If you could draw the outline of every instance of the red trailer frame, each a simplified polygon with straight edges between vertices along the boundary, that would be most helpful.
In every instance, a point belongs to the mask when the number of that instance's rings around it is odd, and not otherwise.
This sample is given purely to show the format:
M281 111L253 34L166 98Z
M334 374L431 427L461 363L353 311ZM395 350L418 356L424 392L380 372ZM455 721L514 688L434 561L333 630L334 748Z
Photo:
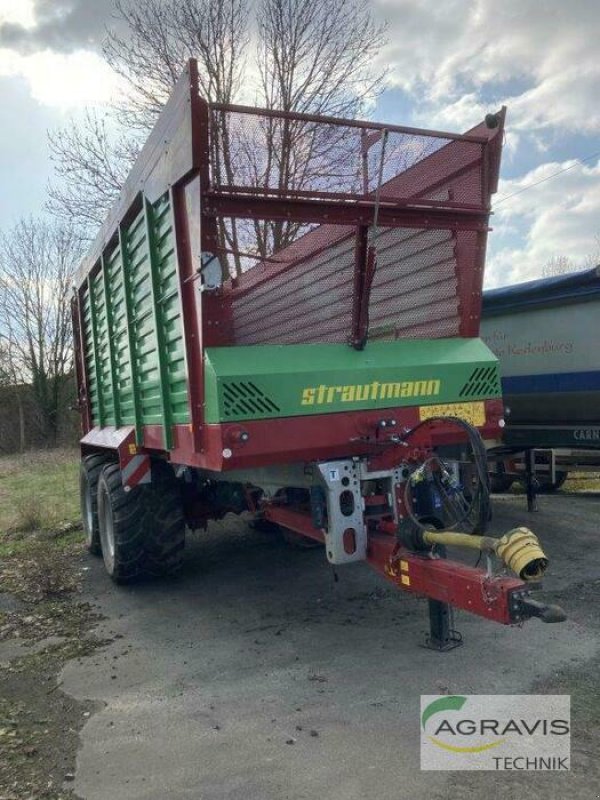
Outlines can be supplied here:
M382 426L382 411L359 411L247 421L243 424L205 421L204 350L209 347L291 341L346 342L360 349L369 329L369 314L379 321L381 335L396 338L477 337L491 196L497 188L505 108L465 135L352 120L343 120L206 102L200 97L196 62L190 60L81 269L73 311L77 376L84 434L81 443L83 454L117 452L126 491L150 480L152 457L160 457L178 465L219 473L287 463L358 457L368 458L368 470L391 470L400 462L421 463L436 446L458 442L455 426L439 420L423 426L417 406L385 409L395 427ZM81 290L102 266L105 252L121 240L125 224L164 195L167 185L176 244L177 279L185 328L184 338L190 424L98 425L93 424L81 310ZM369 529L367 562L401 588L509 625L536 613L521 579L494 576L429 552L417 554L398 542L395 525L387 517ZM260 180L245 180L222 166L214 148L225 120L246 136L248 124L267 131L271 120L317 126L337 133L326 147L344 152L350 137L355 137L364 169L362 191L352 191L353 165L342 164L343 179L336 186L326 185L318 174L301 187L272 185L267 168ZM385 286L377 285L369 230L374 228L413 243L411 253L429 277L423 301L406 307L403 322L389 326L389 300ZM327 273L310 297L336 295L343 310L324 316L319 325L298 320L292 331L290 310L285 308L285 286L292 276L313 268L315 256L335 246L353 254L350 271ZM233 248L236 259L255 259L256 265L225 282L219 291L199 293L204 253L225 262L231 253L225 242L254 226L258 238L264 221L273 226L268 235L297 224L297 235L274 250ZM324 535L309 516L271 502L261 506L266 519L321 542ZM485 400L485 423L478 426L484 438L498 439L503 408L500 400ZM261 326L260 293L266 286L280 306L269 326ZM385 142L395 137L403 145L393 149L384 175ZM412 291L411 261L399 278ZM443 648L452 645L447 628L435 644ZM417 155L400 169L394 159L405 159L412 148ZM397 485L396 502L403 517L404 499ZM414 431L409 441L396 433ZM379 177L374 181L373 172L379 158ZM255 160L250 167L263 169Z

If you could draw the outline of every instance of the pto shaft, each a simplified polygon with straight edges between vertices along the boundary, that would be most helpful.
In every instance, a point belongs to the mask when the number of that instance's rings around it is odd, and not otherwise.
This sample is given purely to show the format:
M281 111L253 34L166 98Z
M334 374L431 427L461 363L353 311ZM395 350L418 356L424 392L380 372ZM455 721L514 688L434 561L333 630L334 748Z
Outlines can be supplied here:
M518 527L509 531L499 539L486 536L479 536L462 533L446 532L424 531L422 537L423 542L430 545L438 544L452 546L465 547L485 552L493 552L510 569L524 581L536 581L542 578L548 566L548 560L541 548L539 541L533 532L524 527Z

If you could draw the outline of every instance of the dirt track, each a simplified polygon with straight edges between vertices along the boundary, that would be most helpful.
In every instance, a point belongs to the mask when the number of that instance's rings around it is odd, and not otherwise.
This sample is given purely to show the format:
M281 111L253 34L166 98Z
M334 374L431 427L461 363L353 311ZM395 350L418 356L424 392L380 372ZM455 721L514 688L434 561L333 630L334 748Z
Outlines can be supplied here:
M119 589L111 585L94 559L84 592L106 618L95 633L102 638L120 637L88 658L69 662L62 675L64 691L104 709L90 717L82 731L74 788L85 800L184 800L273 800L323 797L332 800L477 797L485 793L502 797L587 798L597 797L599 737L594 725L599 709L596 680L600 639L596 611L600 581L600 497L559 495L540 499L541 510L529 523L542 537L552 565L545 587L548 598L562 602L570 621L553 627L534 620L522 628L505 628L459 613L455 624L466 638L464 647L443 655L419 647L426 625L426 604L393 590L361 564L340 571L337 584L320 551L297 552L269 535L254 533L232 518L207 535L192 536L184 573L178 581ZM419 772L418 707L420 693L515 693L532 691L573 693L573 770L572 774L474 775ZM495 532L525 521L523 497L496 498Z

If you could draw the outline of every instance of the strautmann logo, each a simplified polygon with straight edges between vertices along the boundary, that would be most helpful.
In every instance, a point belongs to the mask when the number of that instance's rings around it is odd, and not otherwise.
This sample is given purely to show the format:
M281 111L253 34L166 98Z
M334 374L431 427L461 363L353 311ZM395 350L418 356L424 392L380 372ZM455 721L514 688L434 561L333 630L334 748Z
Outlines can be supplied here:
M449 696L421 696L421 768L425 770L524 770L535 771L566 770L570 769L570 697L565 695L453 695Z
M334 385L321 385L302 389L301 405L305 406L310 405L325 405L408 398L425 398L440 395L441 381L436 379L414 381L390 382L374 381L368 384Z

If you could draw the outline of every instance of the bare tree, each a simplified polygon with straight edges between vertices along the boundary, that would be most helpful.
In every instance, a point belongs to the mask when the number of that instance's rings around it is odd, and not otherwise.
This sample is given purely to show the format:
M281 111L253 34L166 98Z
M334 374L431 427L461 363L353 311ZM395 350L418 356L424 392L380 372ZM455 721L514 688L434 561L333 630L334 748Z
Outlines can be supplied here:
M257 58L259 78L259 104L286 112L353 118L364 112L382 88L385 73L373 70L373 62L385 39L385 27L374 21L368 6L356 0L325 0L311 3L304 0L262 0L258 10L259 40ZM324 125L305 120L270 117L264 126L261 169L254 166L255 180L260 185L281 190L329 189L355 180L354 160L347 153L357 145L349 129ZM292 242L298 234L298 225L269 221L255 224L258 250L264 257Z
M49 446L56 443L64 381L72 369L72 338L70 314L70 297L74 270L82 255L81 239L72 228L58 227L43 221L30 219L20 221L13 229L0 236L0 332L10 381L14 384L30 384L37 415L40 433Z
M137 136L149 130L188 58L198 58L201 93L210 101L227 104L238 101L244 84L246 95L252 86L257 105L284 110L353 117L364 111L383 85L384 74L373 70L372 64L385 39L385 27L374 23L370 10L357 0L322 0L317 4L298 0L156 0L116 1L116 17L122 32L110 31L105 46L105 58L128 88L117 109L121 123ZM213 114L213 177L217 183L234 183L240 169L258 186L303 189L317 176L322 182L328 170L333 174L349 168L338 161L343 150L338 141L313 124L287 120L266 120L244 145L241 130L232 130L224 114ZM93 118L83 126L53 137L51 145L59 182L52 191L54 207L70 219L88 221L95 212L103 215L125 168L130 165L135 146L112 162L104 186L99 185L111 152L105 129L94 125ZM297 233L297 227L265 222L252 230L256 254L266 255L288 243ZM240 243L236 223L220 227L223 246L236 252L246 243ZM255 13L255 43L250 41L251 11ZM235 256L232 272L240 269L240 258Z
M594 238L594 246L591 252L585 257L584 262L584 269L591 269L600 265L600 234L596 234Z
M199 63L199 83L202 94L213 102L231 103L240 91L249 41L248 24L250 0L182 0L138 0L134 4L116 0L116 18L125 32L123 36L114 29L109 31L104 46L104 54L108 63L122 79L129 90L120 106L123 121L127 126L145 131L150 129L168 97L173 86L190 58L196 58Z
M552 277L575 272L579 269L571 259L564 255L553 255L544 266L542 272L542 277Z
M9 352L7 343L3 341L3 337L0 334L0 387L5 387L13 384L10 353Z
M11 452L15 450L17 446L21 453L26 449L26 431L24 401L24 387L20 379L20 371L17 367L17 361L12 343L4 334L0 333L0 413L0 451ZM18 427L15 431L15 408L18 421Z
M596 267L600 264L600 234L596 234L594 238L595 245L580 263L575 262L573 259L563 254L553 256L547 261L542 270L542 277L551 277L568 274Z
M50 186L51 209L63 218L86 226L91 222L96 228L105 217L138 153L144 139L150 130L187 62L192 57L198 59L200 87L204 96L215 102L232 103L241 86L248 42L248 0L138 0L134 4L116 0L115 15L118 26L108 31L104 47L105 59L121 79L125 88L123 98L115 103L112 125L118 134L111 138L105 122L89 112L81 124L75 122L50 137L51 155L58 180Z
M308 3L303 0L262 0L258 13L259 34L258 59L261 98L267 107L290 111L353 117L364 110L380 90L383 76L381 72L373 72L372 64L384 41L385 27L374 22L368 6L355 0L326 0L320 3Z
M130 169L140 149L140 140L135 134L111 133L106 117L87 109L82 123L71 122L68 126L54 133L48 133L51 155L59 182L49 185L50 206L53 213L68 224L75 224L80 228L82 235L92 238L98 227L102 224Z

